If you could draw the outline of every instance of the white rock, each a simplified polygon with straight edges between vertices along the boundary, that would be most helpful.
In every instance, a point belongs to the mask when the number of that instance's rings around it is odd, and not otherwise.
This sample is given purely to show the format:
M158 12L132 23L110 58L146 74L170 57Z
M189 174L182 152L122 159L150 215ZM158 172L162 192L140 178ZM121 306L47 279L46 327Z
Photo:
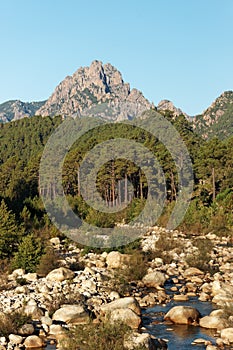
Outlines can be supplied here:
M60 268L52 270L46 277L46 278L48 281L61 282L65 280L74 278L75 274L74 272L69 269L62 267L60 267Z
M86 323L89 321L89 317L88 313L84 310L83 306L79 305L65 305L59 309L53 314L52 319L58 321L67 322L65 323L80 324Z
M221 337L225 342L225 340L231 343L233 343L233 328L224 328L226 329L222 329L220 335L221 333Z
M23 337L19 335L14 334L10 334L9 337L9 341L13 344L17 345L22 343L23 341Z

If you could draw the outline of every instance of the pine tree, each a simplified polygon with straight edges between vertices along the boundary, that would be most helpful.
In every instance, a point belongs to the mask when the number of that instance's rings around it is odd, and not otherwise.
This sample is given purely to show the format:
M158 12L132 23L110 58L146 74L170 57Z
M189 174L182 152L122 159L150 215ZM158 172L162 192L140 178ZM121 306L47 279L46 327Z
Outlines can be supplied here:
M0 259L2 259L10 257L17 248L18 243L21 237L23 232L22 227L18 226L15 217L14 213L10 210L8 208L4 200L1 201L0 210Z
M24 237L19 245L18 250L15 254L12 263L12 268L16 269L17 268L22 268L27 272L35 272L38 264L43 253L43 249L41 240L38 238L36 238L31 234Z

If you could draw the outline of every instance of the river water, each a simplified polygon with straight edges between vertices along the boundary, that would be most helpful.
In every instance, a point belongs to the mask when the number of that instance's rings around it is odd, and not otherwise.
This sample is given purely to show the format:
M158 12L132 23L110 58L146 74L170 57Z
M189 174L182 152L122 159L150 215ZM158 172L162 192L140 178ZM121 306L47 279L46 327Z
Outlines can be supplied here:
M164 315L174 306L182 305L195 307L200 313L202 317L210 314L213 309L213 304L209 302L202 302L197 299L197 297L193 297L188 300L190 301L182 302L178 302L172 301L165 306L159 305L149 308L143 310L143 325L147 330L151 334L157 338L162 338L168 340L168 350L190 350L197 349L202 350L206 349L206 345L194 345L190 344L196 339L201 338L209 340L213 343L215 343L214 335L217 333L213 330L209 330L197 326L185 325L168 325L163 322Z

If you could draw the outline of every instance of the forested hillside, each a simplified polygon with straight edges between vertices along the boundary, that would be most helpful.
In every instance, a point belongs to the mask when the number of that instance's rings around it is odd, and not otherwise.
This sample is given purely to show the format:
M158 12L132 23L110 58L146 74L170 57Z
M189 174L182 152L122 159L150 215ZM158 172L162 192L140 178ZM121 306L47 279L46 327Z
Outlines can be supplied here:
M112 215L96 211L88 206L82 199L80 195L80 187L78 170L80 162L87 151L91 149L97 144L111 138L118 137L136 140L153 152L159 161L165 174L167 193L166 206L158 224L165 225L172 207L176 200L178 188L177 171L171 156L166 148L150 134L143 131L130 124L117 123L113 128L111 124L101 126L86 134L74 144L66 158L63 170L63 183L65 192L72 208L88 222L101 227L113 227L116 222L129 221L143 208L147 197L147 182L144 173L134 164L121 159L109 162L99 170L97 181L97 187L106 203L112 203L117 206L124 201L131 201L126 209ZM23 236L33 232L38 236L51 235L55 229L51 225L45 212L38 191L38 172L40 160L44 147L49 136L62 121L60 117L53 118L36 116L1 125L0 132L1 147L0 152L0 197L2 201L1 222L5 222L4 216L10 215L12 223L20 228ZM203 230L218 232L231 230L233 223L233 176L232 172L233 162L233 137L222 141L216 138L206 142L193 132L191 125L183 115L173 118L172 112L164 112L166 118L172 122L187 145L193 164L195 183L192 200L184 221L181 225L181 229L199 232ZM129 180L133 185L132 193L126 191L121 194L117 185L119 180ZM144 117L151 118L155 117L154 110L149 110ZM16 243L9 252L9 257L17 247ZM22 237L18 237L19 242ZM0 230L4 230L3 226Z

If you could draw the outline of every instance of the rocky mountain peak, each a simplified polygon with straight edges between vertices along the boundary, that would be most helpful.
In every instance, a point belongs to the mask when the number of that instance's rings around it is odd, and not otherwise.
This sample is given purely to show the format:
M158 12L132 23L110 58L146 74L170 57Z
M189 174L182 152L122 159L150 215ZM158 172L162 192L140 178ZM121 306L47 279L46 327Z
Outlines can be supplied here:
M52 116L60 114L65 117L70 116L74 117L89 114L93 114L104 117L111 113L111 119L116 120L125 119L129 119L134 117L152 106L147 99L143 96L141 92L135 89L130 90L130 85L124 82L121 73L113 66L110 63L104 64L100 61L94 60L89 67L81 67L71 76L66 77L57 87L54 92L44 105L35 114L44 116L48 115Z

